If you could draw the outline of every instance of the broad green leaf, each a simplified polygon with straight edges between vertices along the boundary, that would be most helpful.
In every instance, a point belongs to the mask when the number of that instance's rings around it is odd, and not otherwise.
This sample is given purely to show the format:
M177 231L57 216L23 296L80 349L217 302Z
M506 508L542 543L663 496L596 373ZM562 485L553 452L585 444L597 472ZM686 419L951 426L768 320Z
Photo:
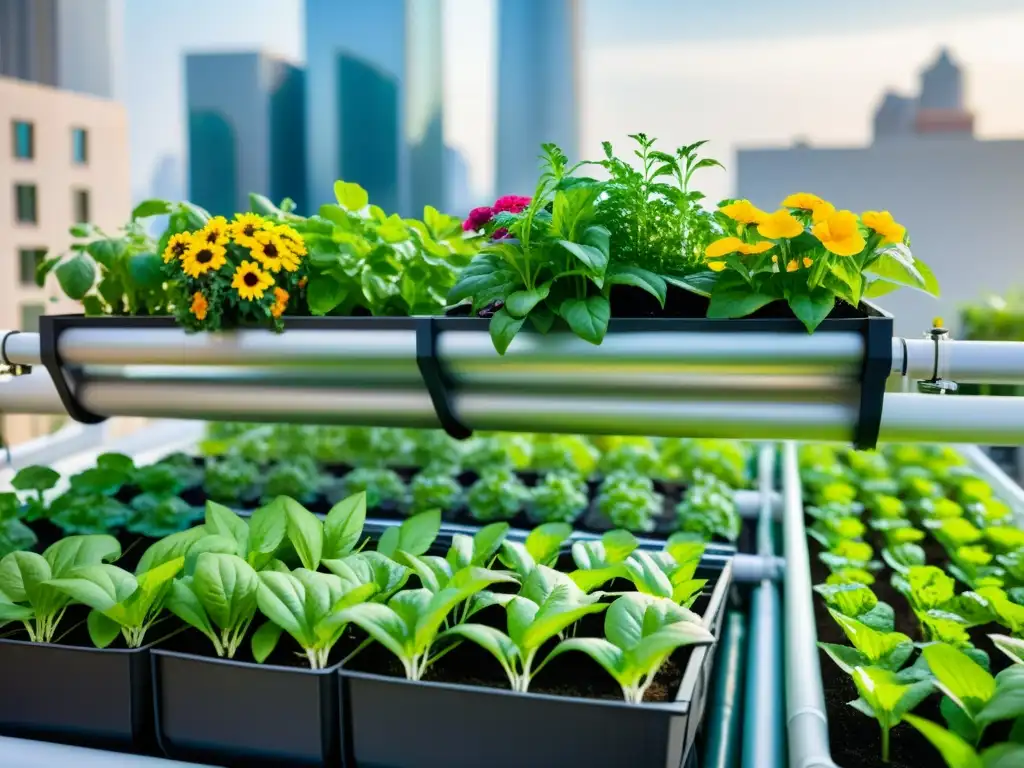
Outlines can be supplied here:
M906 715L902 718L920 732L935 748L940 754L950 768L988 768L972 746L955 734L923 718L912 715Z
M581 264L598 277L603 277L608 266L608 254L597 247L573 242L566 240L561 240L557 243L576 258Z
M870 665L870 661L864 654L853 647L845 645L835 644L822 642L818 642L818 647L822 650L846 673L852 675L853 671L856 667Z
M413 637L413 645L417 653L425 652L435 640L438 629L454 607L471 596L494 583L514 581L512 577L502 573L481 568L470 567L453 574L450 586L433 595L425 609L418 619Z
M607 608L608 604L595 601L581 605L573 598L561 599L559 595L555 595L544 604L537 613L532 623L526 629L519 644L526 651L537 649L547 641L587 615L600 612Z
M164 279L162 258L154 252L138 252L131 255L127 260L128 273L135 287L142 290L151 290L158 289L162 286Z
M270 621L266 621L253 635L251 641L251 651L257 663L263 663L270 655L276 647L280 639L283 629Z
M192 583L192 588L212 622L222 629L235 628L252 615L256 608L260 580L255 570L241 558L233 555L206 552L199 557Z
M166 608L180 619L212 639L215 633L205 610L198 597L193 590L191 578L173 581L166 602Z
M1014 664L1024 664L1024 640L1003 635L990 634L988 637L996 647L1010 658ZM0 592L2 592L2 584L0 584Z
M391 557L398 551L407 552L414 555L420 555L427 552L436 539L440 530L441 518L440 510L432 510L414 516L406 520L399 526L390 528L381 538L378 545L378 552Z
M159 199L148 199L139 203L133 210L131 214L131 219L134 220L156 216L169 214L171 211L171 205L168 201Z
M494 345L499 354L504 354L511 342L521 329L525 321L524 317L516 318L503 308L494 313L489 324L489 331Z
M572 638L564 640L557 645L548 656L548 660L569 651L577 651L582 652L589 656L596 662L621 685L627 684L626 655L622 650L604 638L589 638Z
M564 300L559 309L559 313L569 326L572 331L586 341L596 345L601 343L606 333L610 316L610 304L606 297L598 295L581 299L571 298Z
M310 276L306 291L306 295L310 313L316 316L322 316L330 313L343 303L350 291L350 284L340 282L333 274L313 272Z
M513 292L505 300L504 306L510 316L516 318L524 318L541 302L549 296L552 281L548 281L531 290L525 289Z
M609 266L606 276L606 283L610 285L627 285L640 288L658 299L660 305L664 308L667 292L667 285L665 279L654 273L631 264L620 264L616 263Z
M876 260L866 267L866 272L891 282L921 290L925 289L926 285L924 277L917 268L913 257L904 246L892 246L880 255Z
M269 558L257 558L253 555L271 556L276 552L285 538L287 530L287 515L283 504L278 500L255 510L252 514L249 521L249 536L248 543L250 564L258 569L260 565L257 560L265 560Z
M249 528L245 521L233 511L225 506L208 500L206 504L205 517L205 527L207 532L212 535L218 535L233 539L237 542L237 551L243 553L248 551Z
M617 647L624 650L632 649L638 645L644 636L644 626L647 609L651 602L649 597L639 594L627 594L618 598L610 605L604 618L604 629L606 638Z
M283 501L286 513L287 525L287 535L300 559L303 567L314 572L319 565L322 558L324 543L324 528L319 519L312 513L292 498L285 497Z
M647 669L656 664L660 666L661 660L673 651L680 647L695 645L708 645L714 643L714 636L702 625L691 622L677 622L664 627L645 638L627 655L631 662L642 669Z
M955 581L940 569L934 566L911 566L905 576L911 592L911 598L918 610L928 610L941 607L952 599L955 593Z
M788 303L794 314L804 325L809 332L813 332L828 316L834 307L835 303L835 295L825 287L818 287L806 293L800 293L790 296Z
M90 611L87 617L87 629L91 640L97 648L105 648L109 646L119 634L121 629L120 624L94 609Z
M555 590L559 587L570 589L570 597L578 601L586 599L586 592L576 585L575 579L554 569L538 564L523 583L519 593L521 597L540 605L546 602Z
M582 591L588 593L617 578L627 578L626 566L620 563L613 566L588 570L577 570L570 573L569 577Z
M859 618L877 605L877 598L870 588L858 583L848 583L850 584L827 585L816 585L813 589L822 596L828 606L834 609L839 613L852 618Z
M348 211L357 212L366 207L369 203L367 191L358 184L339 180L334 183L334 191L337 203Z
M60 474L47 466L29 466L19 470L10 481L10 485L17 490L26 491L45 491L54 487L60 478Z
M355 624L400 659L406 659L412 656L411 639L407 624L394 608L379 603L365 602L346 609L340 616L344 620Z
M868 659L871 665L884 667L886 669L899 669L909 656L913 649L913 644L907 636L897 632L887 633L879 632L854 619L842 615L830 609L830 614L844 632L852 645Z
M137 590L137 581L132 574L116 566L108 564L99 564L76 569L72 576L48 581L50 586L68 595L77 602L101 612L106 612L132 595Z
M1024 667L1014 665L1004 670L995 677L995 690L990 700L978 714L976 718L979 724L983 726L995 722L1015 719L1024 716Z
M992 697L996 689L995 679L963 653L955 648L941 643L926 645L922 653L943 692L959 706L974 717Z
M459 636L472 641L493 655L508 673L513 661L518 656L518 650L509 636L497 629L485 625L464 623L456 625L445 632L442 636Z
M508 533L510 526L507 522L496 522L481 528L472 538L472 555L470 564L483 567L487 567L495 556Z
M712 289L707 317L719 319L745 317L775 300L777 297L756 292L739 274L727 271L722 273Z
M453 571L461 569L470 566L473 562L473 537L465 534L453 534L452 543L447 554L447 561Z
M259 573L260 585L257 592L257 603L261 613L293 637L304 647L309 648L313 646L316 639L306 612L306 592L305 585L291 574L263 571Z
M69 259L64 260L55 268L55 274L62 290L69 298L79 301L83 299L93 286L97 276L95 263L89 255L79 252Z
M43 554L50 567L54 578L61 578L77 567L99 564L116 560L121 556L121 548L116 538L104 534L100 535L83 535L67 537L48 547Z
M624 563L625 570L637 589L641 593L660 597L671 598L673 594L673 585L665 571L648 551L638 550L630 554Z
M549 566L553 565L558 556L562 543L572 535L572 526L567 523L552 522L543 524L533 529L525 540L525 549L534 562Z
M325 559L337 559L349 554L354 550L359 541L365 523L366 513L366 492L360 492L340 501L331 508L324 522L324 551L323 555Z
M185 556L195 543L206 535L205 526L197 526L186 530L172 534L161 539L151 545L142 556L136 568L136 575L140 574L174 559Z
M377 587L377 601L383 601L404 586L410 575L410 569L378 552L365 551L349 555L339 560L324 560L323 565L346 581L356 584L374 583Z
M525 545L515 541L504 540L501 544L501 550L499 556L499 560L503 565L516 573L521 579L526 578L535 567L537 563L527 550Z

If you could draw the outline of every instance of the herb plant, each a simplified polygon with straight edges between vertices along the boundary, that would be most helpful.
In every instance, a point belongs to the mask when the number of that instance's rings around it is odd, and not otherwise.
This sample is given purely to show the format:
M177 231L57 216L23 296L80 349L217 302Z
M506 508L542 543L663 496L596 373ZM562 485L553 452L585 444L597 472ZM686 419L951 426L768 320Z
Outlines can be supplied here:
M644 476L650 476L654 474L659 462L658 450L649 438L637 438L623 441L603 454L599 463L600 471L606 475L618 473L627 473Z
M697 534L706 540L717 537L733 543L739 536L742 523L733 495L732 489L717 479L698 470L695 475L693 485L689 487L685 497L675 508L680 530Z
M14 551L29 550L33 548L37 542L37 538L32 529L25 525L19 517L20 505L17 495L13 493L0 493L0 558Z
M648 478L621 472L606 476L601 486L596 503L597 511L606 517L614 527L633 531L644 532L652 531L655 526L655 519L663 510L663 497L654 490L653 482Z
M134 514L125 527L129 532L152 538L157 538L184 530L203 517L203 510L190 505L178 496L172 495L163 497L154 493L143 493L133 499L131 504Z
M379 467L357 467L342 478L341 485L346 496L358 493L365 493L369 508L377 508L387 504L400 505L405 503L408 491L405 483L397 473L390 469Z
M860 697L851 706L878 721L881 731L881 758L884 763L889 761L890 732L903 718L932 692L932 682L927 679L915 682L902 682L895 673L887 669L858 666L851 672Z
M862 622L829 609L830 614L843 631L852 646L848 646L819 642L818 644L842 670L851 675L857 667L868 667L893 672L898 671L910 657L914 649L910 638L899 632L876 630Z
M523 544L505 539L501 543L501 548L498 557L502 564L516 573L522 581L527 578L537 565L555 567L563 544L572 534L572 528L569 524L556 522L539 525L530 532Z
M260 479L260 470L256 465L239 456L228 456L207 462L203 487L206 494L212 500L222 504L230 504L237 503L251 496L254 488Z
M589 502L586 486L575 473L563 472L549 472L531 491L529 514L532 520L537 523L554 522L572 522L585 512Z
M613 530L603 534L599 540L576 541L572 544L571 553L577 569L569 574L573 581L585 591L588 592L616 578L626 578L626 559L639 547L636 539L628 530Z
M444 471L432 470L421 472L414 477L409 486L411 502L411 512L418 513L432 509L451 510L457 507L461 501L462 487L454 477Z
M314 460L308 456L299 456L293 459L277 462L267 475L262 499L265 503L281 496L293 498L303 503L310 503L323 486L323 478Z
M575 435L537 435L533 441L534 447L531 468L541 471L573 472L584 478L589 477L596 469L600 454L593 444L583 436Z
M974 748L955 733L944 729L938 725L920 717L907 714L902 718L919 731L939 752L949 768L1011 768L1024 762L1024 745L1011 742L994 745L979 753Z
M467 491L466 502L470 513L475 520L482 522L512 519L528 503L530 496L529 490L511 470L502 468L496 468L483 472Z

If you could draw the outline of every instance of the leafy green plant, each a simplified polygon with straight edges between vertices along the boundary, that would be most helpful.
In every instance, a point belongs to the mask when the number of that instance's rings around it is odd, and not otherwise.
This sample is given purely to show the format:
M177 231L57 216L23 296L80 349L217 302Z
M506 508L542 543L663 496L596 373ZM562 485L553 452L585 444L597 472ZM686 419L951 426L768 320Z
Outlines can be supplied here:
M643 594L672 599L675 603L690 607L700 595L708 580L694 578L704 551L703 542L678 542L670 542L666 551L654 553L637 549L628 556L623 564L626 577L631 580L638 591Z
M100 534L119 529L126 525L131 517L131 508L105 493L85 492L73 488L54 500L50 508L50 520L67 535L81 535Z
M1015 664L1024 664L1024 639L1015 638L1002 635L988 635L989 638L997 648L1001 651Z
M442 635L464 638L481 646L497 659L508 677L513 691L526 692L533 676L539 672L551 655L535 666L540 649L549 640L563 632L586 615L603 611L608 605L599 602L599 597L587 595L567 577L559 572L541 565L535 568L524 582L519 595L511 597L506 606L507 633L486 625L461 623L450 628Z
M992 746L979 753L968 743L955 733L945 730L940 726L925 719L912 715L906 714L901 718L918 730L939 752L949 768L1012 768L1024 762L1024 745L1010 742Z
M629 703L639 704L662 666L672 653L680 647L714 643L714 636L700 624L700 617L668 599L639 594L627 594L615 599L605 614L603 638L571 638L564 640L548 655L547 660L568 651L578 651L587 654L611 675L621 687L624 699Z
M521 436L515 435L510 436L488 435L475 435L466 442L463 455L463 468L482 474L494 469L526 469L530 464L533 456L532 444Z
M830 608L829 613L843 631L850 642L850 646L819 642L818 646L828 654L836 664L848 674L852 674L857 667L868 667L895 672L901 668L912 654L914 648L912 640L902 633L889 631L879 631L858 620L844 615Z
M55 487L60 478L60 474L47 466L29 466L19 470L10 481L11 487L27 495L23 500L25 507L22 517L29 522L46 517L48 512L43 493Z
M933 690L931 681L927 679L908 683L904 682L890 669L857 666L851 673L860 697L850 704L856 709L864 714L877 720L881 730L881 758L884 763L889 761L890 731L903 719L905 715L921 703Z
M33 531L19 519L21 504L16 494L8 492L9 493L0 493L0 558L12 552L32 549L37 542L37 538Z
M210 499L222 504L237 503L253 495L254 489L260 478L261 473L257 465L239 456L228 456L207 462L203 487L206 494Z
M408 435L412 445L410 452L412 461L416 466L431 470L431 474L453 473L461 466L464 449L463 442L454 439L442 430L409 430Z
M714 477L730 488L746 488L749 484L749 465L751 452L748 446L740 441L712 439L668 438L662 441L659 448L659 464L656 474L664 480L694 482L699 474L705 477Z
M377 551L390 558L400 558L400 552L416 556L426 554L433 545L440 531L441 519L440 511L434 510L415 515L403 521L401 525L389 527L381 536L378 542Z
M174 582L166 601L166 608L181 620L199 631L209 639L219 657L233 658L241 644L256 613L259 579L256 571L243 559L236 555L203 551L198 557L192 574Z
M874 593L868 586L854 582L842 584L827 584L817 585L813 588L824 600L830 609L836 613L856 620L874 630L884 633L891 633L894 629L894 611L889 604L879 601Z
M654 490L653 482L649 478L623 473L617 473L607 476L600 487L596 503L597 511L608 519L614 527L641 532L649 532L655 528L655 519L663 510L663 497Z
M504 573L471 566L454 573L447 587L435 593L425 588L400 591L385 604L368 602L353 606L334 614L330 620L334 623L354 622L376 641L397 657L409 680L420 680L429 667L453 646L433 651L448 615L458 606L483 589L498 582L516 582L513 576Z
M125 527L130 532L153 538L157 538L184 530L203 517L203 510L192 506L176 495L162 496L155 493L143 493L133 499L130 506L135 512Z
M694 484L690 486L684 499L675 508L680 531L694 533L708 541L717 536L732 543L739 537L742 523L734 498L732 489L714 477L697 470L694 477Z
M599 470L606 475L611 475L617 473L625 473L644 476L650 476L655 473L659 462L659 454L653 442L647 438L638 438L622 441L603 454L599 462Z
M70 595L51 584L53 580L69 577L80 569L115 560L121 555L121 547L115 538L105 535L68 536L50 546L41 554L20 551L12 552L0 559L0 624L19 620L23 625L31 642L52 643L59 624L72 599Z
M613 530L603 534L599 540L574 541L571 550L572 557L578 569L569 574L573 581L584 590L588 592L605 583L619 577L625 577L625 561L638 547L638 541L628 530Z
M421 472L414 477L409 486L411 502L411 512L418 513L432 509L451 510L457 507L461 501L462 487L452 475L442 469L432 469L434 470Z
M291 497L302 503L309 503L320 490L324 483L324 479L315 461L310 456L298 456L294 458L276 463L267 475L262 500L267 502L279 497Z
M572 534L572 526L566 523L555 522L540 525L533 529L522 543L506 539L502 540L498 558L505 567L513 570L524 581L537 565L555 567L563 544Z
M483 472L467 491L466 498L467 506L472 517L479 522L486 522L511 519L523 509L530 500L530 491L513 471L503 468L493 468Z
M377 508L386 504L393 504L400 505L405 503L408 491L405 483L397 473L390 469L379 467L358 467L344 476L340 482L346 496L358 493L366 493L368 507Z
M585 483L574 472L549 472L530 492L529 514L532 520L537 523L554 522L572 522L585 512L589 502Z
M596 470L600 455L596 447L583 436L575 435L536 435L533 442L534 447L532 456L531 469L544 472L572 472L584 478L589 477Z

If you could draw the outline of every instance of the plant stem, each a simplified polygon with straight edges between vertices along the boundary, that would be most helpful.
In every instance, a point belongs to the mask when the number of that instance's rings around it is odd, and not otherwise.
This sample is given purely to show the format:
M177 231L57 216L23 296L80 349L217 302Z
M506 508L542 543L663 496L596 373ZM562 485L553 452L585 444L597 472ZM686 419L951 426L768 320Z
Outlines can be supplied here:
M881 730L881 758L883 763L889 763L889 739L890 729L884 726Z

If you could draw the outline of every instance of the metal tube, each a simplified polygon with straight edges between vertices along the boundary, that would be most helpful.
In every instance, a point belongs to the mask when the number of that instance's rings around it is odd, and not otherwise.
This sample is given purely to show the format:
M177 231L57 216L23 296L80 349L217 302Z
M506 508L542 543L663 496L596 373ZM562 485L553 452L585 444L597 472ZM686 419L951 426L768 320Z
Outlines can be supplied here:
M785 641L784 645L787 741L790 768L837 768L830 755L827 720L821 677L805 527L801 483L798 469L796 443L788 442L783 446L782 473L784 507L783 552L786 563L784 594L786 609L784 616Z
M962 383L1024 384L1024 342L948 340L940 342L946 361L946 375L954 381ZM935 342L927 339L904 339L894 338L892 347L893 353L892 372L899 374L905 369L908 377L916 379L926 379L932 376L935 364Z
M4 345L4 353L11 363L23 365L37 365L41 364L39 333L19 332L8 336ZM0 338L4 337L9 331L0 329Z
M883 442L930 442L975 443L997 445L1015 445L1024 443L1024 398L991 396L951 396L893 393L887 393L884 398L879 440Z
M736 768L739 751L739 733L741 720L744 673L744 655L747 632L745 615L739 611L730 611L725 618L723 634L718 646L712 695L705 720L708 729L703 758L700 764L703 768Z

